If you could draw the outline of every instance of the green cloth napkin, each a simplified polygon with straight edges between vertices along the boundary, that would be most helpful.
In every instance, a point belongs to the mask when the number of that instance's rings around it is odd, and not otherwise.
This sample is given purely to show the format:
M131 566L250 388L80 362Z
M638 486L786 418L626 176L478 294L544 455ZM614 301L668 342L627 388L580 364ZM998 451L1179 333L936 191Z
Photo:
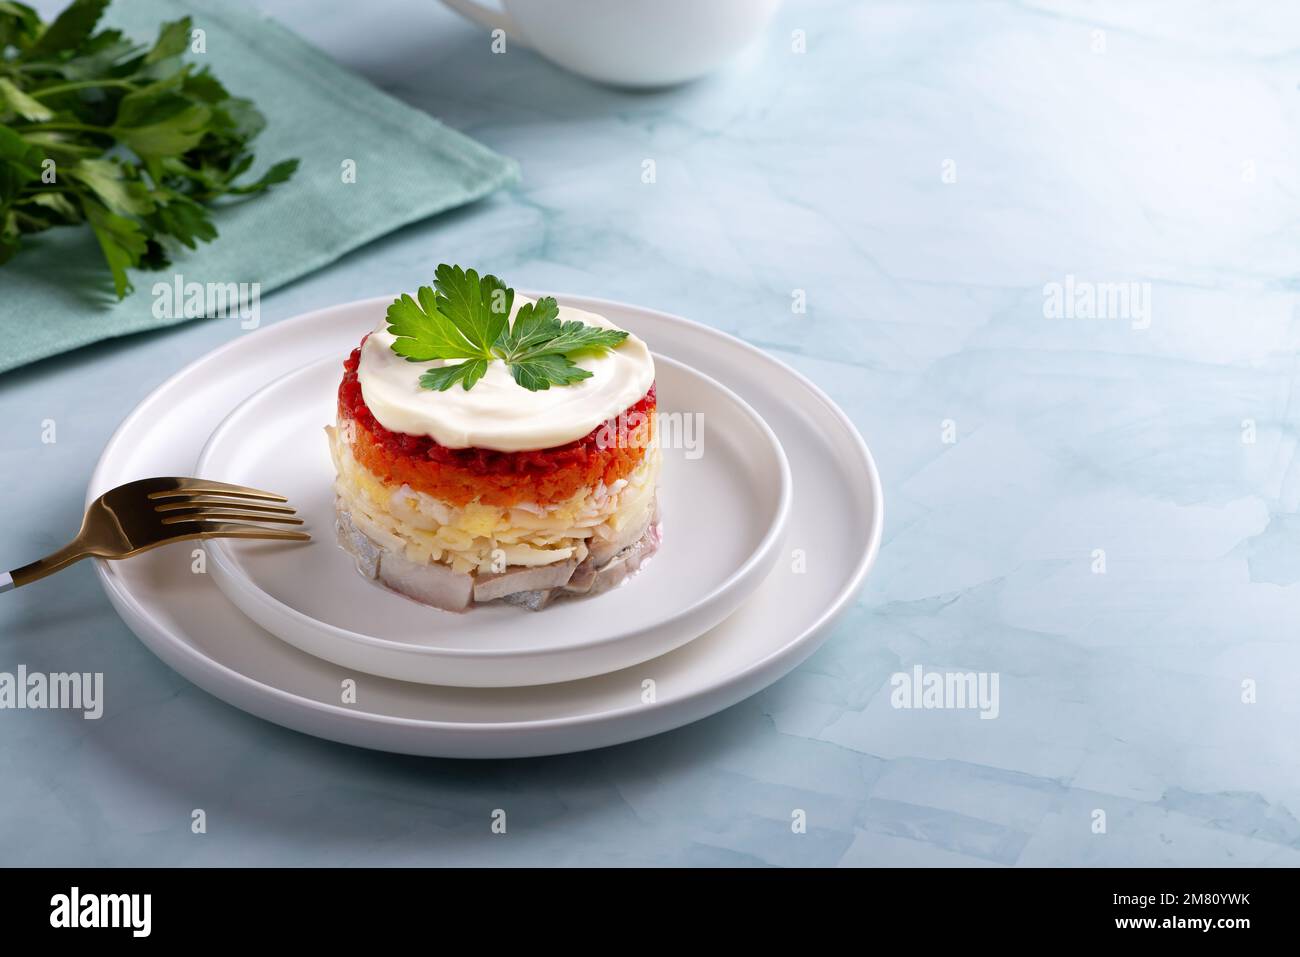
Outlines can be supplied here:
M276 22L228 0L117 0L104 19L138 41L152 42L161 23L188 15L206 32L206 54L190 54L191 59L208 65L233 94L252 98L267 117L267 127L254 143L257 162L247 175L253 179L275 161L297 156L302 162L292 180L254 198L223 207L214 218L220 237L191 251L183 250L163 272L131 271L135 291L118 303L90 229L60 228L25 238L23 250L0 269L0 372L96 341L187 321L178 304L169 317L155 317L153 287L181 275L185 283L259 283L263 295L398 227L479 198L518 179L518 165L394 99L344 69ZM356 161L355 183L342 182L343 161Z

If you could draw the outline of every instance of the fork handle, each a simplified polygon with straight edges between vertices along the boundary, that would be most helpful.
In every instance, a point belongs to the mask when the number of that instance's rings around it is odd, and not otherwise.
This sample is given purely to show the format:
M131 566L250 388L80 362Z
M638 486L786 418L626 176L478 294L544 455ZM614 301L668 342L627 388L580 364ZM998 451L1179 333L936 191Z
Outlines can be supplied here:
M52 554L7 573L0 573L0 593L25 585L50 575L75 562L91 554L91 550L87 548L79 540L75 540Z

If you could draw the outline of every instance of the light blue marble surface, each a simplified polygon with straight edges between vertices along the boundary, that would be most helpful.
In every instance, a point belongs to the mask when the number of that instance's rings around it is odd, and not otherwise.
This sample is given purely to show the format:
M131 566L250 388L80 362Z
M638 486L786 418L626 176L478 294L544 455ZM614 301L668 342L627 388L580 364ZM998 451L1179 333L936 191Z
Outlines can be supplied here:
M1300 865L1300 468L1296 467L1300 144L1300 16L1278 4L790 2L760 50L720 76L668 93L629 95L588 86L519 51L492 56L486 36L431 2L266 2L272 14L381 86L522 162L523 185L476 207L407 229L264 301L264 321L424 282L438 260L490 263L514 283L617 298L691 316L759 343L815 379L849 412L870 444L883 474L889 511L884 546L863 595L817 655L767 692L693 727L603 752L520 762L464 763L384 756L311 739L253 719L191 687L150 655L116 618L87 565L0 599L0 667L106 671L107 715L96 723L62 712L0 712L0 862L15 864L531 864ZM240 333L222 320L107 344L0 377L3 562L16 565L63 542L99 451L123 415L175 369ZM891 708L890 675L914 667L1000 674L1000 716ZM1045 318L1044 286L1070 276L1083 283L1150 283L1150 321ZM506 838L488 833L491 808L513 808ZM208 834L189 833L194 806L208 810ZM791 808L807 810L808 833L791 833ZM58 443L40 443L43 419L58 422ZM807 315L791 314L795 289L807 291ZM657 161L657 183L640 182L645 158ZM807 53L790 52L793 30L806 30ZM1106 834L1092 833L1095 810L1106 812Z

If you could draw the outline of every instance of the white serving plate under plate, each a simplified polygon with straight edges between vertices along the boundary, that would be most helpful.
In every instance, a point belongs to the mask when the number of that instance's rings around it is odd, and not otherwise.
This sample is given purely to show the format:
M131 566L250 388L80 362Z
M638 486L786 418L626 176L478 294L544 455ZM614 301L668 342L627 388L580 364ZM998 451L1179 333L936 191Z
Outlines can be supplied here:
M263 628L307 652L367 674L431 684L492 688L571 681L625 668L666 653L716 626L759 586L777 560L791 499L790 470L778 440L754 410L722 385L681 363L656 355L656 378L663 447L659 497L665 532L661 547L643 568L617 588L590 598L562 600L539 612L504 604L483 605L457 615L426 606L359 575L352 557L337 545L334 533L334 474L323 427L334 419L343 355L319 360L265 386L246 399L217 427L201 454L193 474L275 491L288 497L313 535L312 542L291 544L217 539L206 543L212 577L229 599Z
M225 598L210 575L194 572L193 543L173 544L122 562L95 562L106 593L128 625L161 659L200 687L250 713L309 734L381 750L451 757L515 757L567 752L611 745L678 727L734 704L785 674L812 653L861 585L877 553L884 519L880 479L867 448L845 415L816 387L780 362L737 339L685 319L610 301L560 295L561 302L602 314L646 340L656 352L680 361L726 385L754 408L781 441L794 479L785 543L771 573L736 611L708 632L669 653L618 671L574 681L525 687L471 688L428 685L364 675L301 651L263 630ZM187 367L158 388L129 415L108 443L89 485L88 501L115 485L147 476L189 474L206 439L240 399L314 361L330 358L340 361L382 317L391 296L332 307L246 334ZM343 695L354 681L355 699Z

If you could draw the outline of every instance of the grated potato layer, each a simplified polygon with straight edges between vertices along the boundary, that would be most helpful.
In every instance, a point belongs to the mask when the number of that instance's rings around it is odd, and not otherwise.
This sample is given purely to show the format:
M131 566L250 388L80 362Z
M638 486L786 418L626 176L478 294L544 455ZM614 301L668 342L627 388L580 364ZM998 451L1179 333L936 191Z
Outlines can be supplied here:
M626 477L607 487L603 481L563 502L541 506L527 502L508 507L486 505L476 501L457 508L407 485L389 486L357 461L336 427L326 427L337 476L334 490L358 528L377 544L402 553L412 562L441 562L460 572L501 571L505 565L538 566L573 560L582 561L597 542L616 542L626 537L631 529L644 527L653 510L661 455L657 443L650 444L641 463Z

